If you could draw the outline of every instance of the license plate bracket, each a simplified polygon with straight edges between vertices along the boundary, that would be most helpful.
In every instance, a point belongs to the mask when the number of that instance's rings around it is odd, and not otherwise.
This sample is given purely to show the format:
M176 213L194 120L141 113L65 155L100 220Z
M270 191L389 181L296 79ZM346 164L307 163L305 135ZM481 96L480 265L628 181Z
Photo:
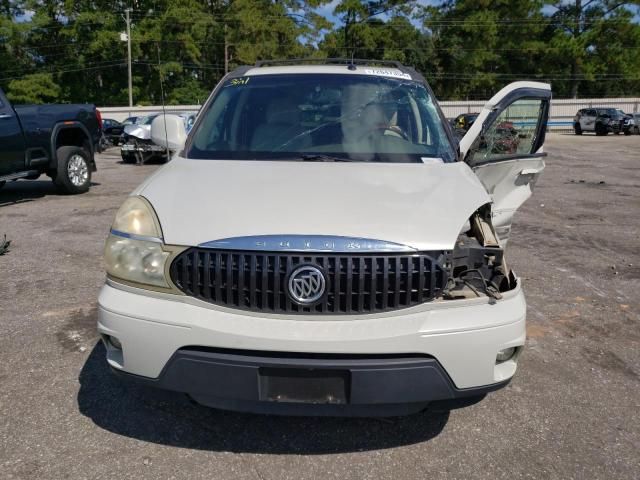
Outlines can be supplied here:
M308 369L292 368L270 368L264 367L259 369L258 375L259 379L259 396L262 401L299 403L320 404L346 404L349 400L350 372L346 370Z

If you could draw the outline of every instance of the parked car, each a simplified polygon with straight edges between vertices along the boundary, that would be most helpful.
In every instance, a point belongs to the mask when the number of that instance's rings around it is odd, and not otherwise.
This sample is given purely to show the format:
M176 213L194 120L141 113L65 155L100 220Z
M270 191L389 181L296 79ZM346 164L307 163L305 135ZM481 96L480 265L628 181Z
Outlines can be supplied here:
M118 132L119 127L121 127L121 123L113 119L102 119L102 133L100 141L100 151L104 150L118 144L121 132Z
M134 125L124 126L124 133L122 139L121 155L124 163L138 163L143 164L153 158L168 160L168 156L166 148L156 144L151 140L151 125L154 119L162 114L155 113L144 117L139 117ZM191 130L196 117L195 113L183 112L173 112L173 114L178 116L183 119L185 129L187 133Z
M635 125L633 115L625 113L622 109L616 109L618 113L622 119L622 130L625 135L631 135L633 126Z
M473 124L479 113L464 113L466 114L461 114L454 118L450 120L450 124L455 134L458 138L462 138Z
M632 118L630 121L630 131L637 133L635 134L640 134L640 113L634 113L633 115L632 113Z
M458 115L453 121L453 126L458 129L468 131L475 121L479 114L476 112L472 113L466 113Z
M91 173L97 171L93 153L98 149L101 135L101 115L94 105L35 105L13 106L0 89L0 189L7 181L22 179L36 179L43 174L49 175L60 190L67 193L81 193L90 189Z
M150 135L155 144L180 152L129 196L117 213L104 249L107 278L99 297L98 327L111 369L128 380L185 393L204 405L234 410L307 415L397 415L419 411L432 401L482 395L506 385L515 373L525 340L526 306L521 281L504 258L514 212L528 198L544 167L542 148L551 95L549 84L517 81L501 90L486 104L465 136L457 143L423 75L398 63L329 60L330 64L262 64L240 68L225 76L214 90L187 136L183 118L169 114L153 120ZM516 113L520 126L517 153L505 156L491 148Z
M124 127L123 123L113 119L103 119L102 123L102 127L103 133L106 139L113 145L117 145L119 139Z
M124 126L124 131L121 138L121 156L124 163L139 163L143 164L154 156L161 156L165 154L166 149L154 144L151 140L150 132L152 120L160 114L154 113L142 117L138 117L134 123Z
M576 135L580 135L586 131L593 131L597 135L606 135L610 132L617 134L623 131L624 119L624 115L614 108L586 108L579 110L574 118L574 131Z

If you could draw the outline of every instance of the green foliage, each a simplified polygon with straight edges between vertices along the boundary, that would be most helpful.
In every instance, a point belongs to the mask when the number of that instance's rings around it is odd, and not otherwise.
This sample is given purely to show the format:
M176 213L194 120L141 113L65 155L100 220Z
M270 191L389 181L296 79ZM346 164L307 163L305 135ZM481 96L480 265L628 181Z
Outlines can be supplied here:
M11 80L7 95L10 101L19 104L38 104L60 102L61 88L53 80L51 74L39 73L41 74L30 74L21 79Z
M440 98L486 98L508 82L521 79L551 80L556 96L640 95L640 0L446 0L426 2L407 0L259 0L136 0L132 14L133 95L135 104L160 104L163 92L166 103L201 103L227 70L263 59L309 57L349 57L397 60L417 68L425 75ZM126 45L119 36L125 30L124 9L133 4L120 0L0 0L0 84L16 102L88 102L104 105L124 105L128 102ZM333 6L330 18L317 13Z

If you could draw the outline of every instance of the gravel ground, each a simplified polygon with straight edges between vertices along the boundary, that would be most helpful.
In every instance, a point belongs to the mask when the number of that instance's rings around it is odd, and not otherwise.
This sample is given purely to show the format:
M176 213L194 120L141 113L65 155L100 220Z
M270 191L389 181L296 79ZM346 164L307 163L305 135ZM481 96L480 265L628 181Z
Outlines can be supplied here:
M101 258L103 243L114 214L127 193L159 166L122 165L116 150L100 155L91 192L80 196L59 196L47 180L13 182L0 192L0 231L13 241L10 253L0 257L0 479L122 478L297 479L316 478L562 478L638 478L640 470L640 248L640 137L550 135L547 143L548 165L533 197L517 215L507 256L523 278L528 299L528 343L516 377L510 386L468 407L449 410L434 410L404 418L371 419L284 418L229 413L200 407L180 398L121 384L107 369L95 330L97 293L104 279Z

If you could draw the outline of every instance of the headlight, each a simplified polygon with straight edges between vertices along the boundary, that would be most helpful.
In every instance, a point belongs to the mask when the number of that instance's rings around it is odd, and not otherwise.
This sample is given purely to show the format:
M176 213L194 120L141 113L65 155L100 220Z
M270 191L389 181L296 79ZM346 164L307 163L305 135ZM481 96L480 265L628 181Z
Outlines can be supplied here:
M146 239L154 239L158 241L162 241L162 234L159 222L150 204L142 197L133 196L127 198L118 211L112 226L112 232L118 233L122 233L139 237L149 237Z
M163 249L163 243L162 234L159 222L150 204L143 197L129 197L118 210L109 236L106 242L104 258L108 275L128 281L142 284L168 288L169 286L165 278L165 264L171 254Z

